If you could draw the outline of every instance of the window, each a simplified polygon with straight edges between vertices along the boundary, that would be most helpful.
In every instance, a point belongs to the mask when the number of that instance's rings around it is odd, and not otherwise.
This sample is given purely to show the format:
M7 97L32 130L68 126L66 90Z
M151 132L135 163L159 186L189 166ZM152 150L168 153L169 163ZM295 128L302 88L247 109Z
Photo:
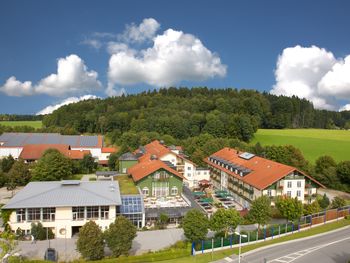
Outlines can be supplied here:
M207 175L207 172L206 171L202 172L205 174L203 175Z
M27 217L28 215L27 221L40 221L41 217L41 209L39 208L28 208L27 211Z
M187 177L191 177L191 173L187 173Z
M87 219L98 219L99 217L99 207L97 206L88 206L87 208L86 206L86 211Z
M109 219L109 206L102 206L100 207L101 213L101 219Z
M297 190L297 197L301 197L301 191L299 190Z
M55 213L56 209L54 208L43 208L43 221L55 221Z
M187 170L189 170L190 172L191 168L190 165L188 168L187 166Z
M142 190L142 194L145 196L149 196L149 188L148 187L144 187Z
M301 181L297 181L297 187L300 188L301 186Z
M122 173L126 173L127 172L127 168L122 168Z
M171 190L171 195L177 195L178 193L178 188L175 186L173 186Z
M84 220L85 216L85 208L83 207L72 207L73 220Z
M287 188L291 188L292 187L292 183L293 182L289 181L287 183Z
M291 191L287 191L287 196L290 197L291 197Z
M272 195L271 190L267 190L267 195L270 196Z
M25 209L18 209L17 208L16 213L17 222L24 222L25 220Z

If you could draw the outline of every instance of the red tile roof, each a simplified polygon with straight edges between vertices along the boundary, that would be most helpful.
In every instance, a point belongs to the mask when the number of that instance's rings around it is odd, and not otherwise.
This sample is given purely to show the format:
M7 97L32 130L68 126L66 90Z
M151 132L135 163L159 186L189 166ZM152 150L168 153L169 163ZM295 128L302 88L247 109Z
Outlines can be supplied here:
M254 156L254 157L248 160L239 157L239 155L243 153L231 148L226 147L211 155L225 160L231 163L247 168L252 171L243 177L227 169L208 160L208 158L205 158L204 161L211 166L215 167L229 174L258 189L262 190L276 182L292 172L297 171L301 173L322 187L324 187L323 185L311 177L298 170L297 168L266 159L258 156Z
M183 176L173 169L168 166L163 162L159 160L152 160L148 159L138 163L128 169L128 173L132 176L133 180L136 182L146 177L152 173L161 169L163 169L174 175L179 176L177 177L183 178Z
M36 160L40 159L46 150L51 149L55 149L57 150L67 157L71 159L83 159L84 155L89 154L90 154L90 151L86 151L86 150L82 151L76 150L70 150L70 146L69 145L59 144L28 144L24 146L19 157L25 160Z
M116 148L110 147L103 147L102 149L102 153L112 153L116 152Z
M143 155L149 154L150 155L154 155L159 159L165 155L168 154L172 154L188 162L194 164L192 165L197 166L196 164L191 161L187 159L183 156L179 154L177 154L173 152L167 147L163 144L162 144L157 140L155 140L150 143L144 146L146 152L147 153ZM140 158L144 159L149 158L143 156ZM139 153L140 151L139 149L134 152ZM176 146L179 147L181 146Z

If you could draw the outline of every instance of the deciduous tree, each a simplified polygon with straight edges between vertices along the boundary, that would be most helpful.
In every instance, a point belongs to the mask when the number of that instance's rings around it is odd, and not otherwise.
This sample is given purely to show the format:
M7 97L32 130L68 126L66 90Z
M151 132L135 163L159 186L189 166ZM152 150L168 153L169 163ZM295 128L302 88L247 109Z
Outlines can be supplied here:
M203 240L206 238L208 231L209 226L209 222L207 218L204 214L199 211L195 209L188 211L183 220L182 225L184 230L184 234L187 239L192 242Z
M49 181L60 180L69 178L72 174L72 164L70 159L61 154L58 150L54 149L48 149L38 161L34 167L32 171L32 180L37 181Z
M213 215L210 220L210 229L217 232L223 232L226 238L229 232L233 232L241 221L241 219L240 215L238 211L234 209L227 209L219 208Z
M111 223L109 227L105 232L105 236L106 242L108 246L111 250L113 255L117 257L121 255L128 255L131 248L133 239L136 237L136 228L130 220L123 216L118 216L113 223Z
M253 222L258 224L258 226L267 224L270 219L271 213L271 209L270 200L268 196L262 196L252 201L248 216L248 219Z
M301 201L300 201L296 198L287 197L283 196L284 197L279 197L276 202L276 206L282 216L288 220L292 220L300 218L300 217L303 213L303 206Z
M79 232L79 236L77 242L77 249L85 259L92 260L98 260L104 257L104 245L103 234L101 230L97 224L93 221L89 221L84 225L81 228Z

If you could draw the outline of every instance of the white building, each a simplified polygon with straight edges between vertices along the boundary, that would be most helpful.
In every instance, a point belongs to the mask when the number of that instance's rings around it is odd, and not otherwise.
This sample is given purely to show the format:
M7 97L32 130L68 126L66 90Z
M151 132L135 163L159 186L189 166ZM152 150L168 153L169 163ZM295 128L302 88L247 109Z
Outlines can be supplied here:
M324 186L313 178L294 167L275 162L249 153L244 153L237 150L226 147L208 157L204 160L208 165L213 186L217 189L229 192L237 202L248 208L251 201L263 195L269 196L273 205L277 196L288 196L293 198L297 198L304 203L310 203L316 199L317 189Z
M9 224L12 230L15 231L19 228L26 233L30 233L32 223L42 222L44 228L50 228L57 238L69 238L76 233L78 233L80 227L90 220L95 221L100 227L103 230L107 229L117 216L122 214L128 218L138 227L143 227L145 223L145 217L143 203L141 195L120 196L118 181L97 181L93 182L77 181L72 181L32 182L14 196L2 209L9 209L13 210L10 217Z

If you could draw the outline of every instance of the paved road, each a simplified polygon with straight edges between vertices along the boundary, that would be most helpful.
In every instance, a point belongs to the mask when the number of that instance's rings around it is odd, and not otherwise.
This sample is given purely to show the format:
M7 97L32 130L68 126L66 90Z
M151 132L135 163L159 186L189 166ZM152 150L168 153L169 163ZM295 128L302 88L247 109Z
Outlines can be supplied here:
M290 262L297 263L308 263L315 262L320 263L343 262L347 263L350 259L350 226L345 229L325 234L326 235L312 237L308 239L298 240L270 247L256 251L252 251L242 255L241 262L244 263L248 262L251 263L260 263L264 262L275 263L286 263ZM234 255L216 262L224 263L231 262L238 262L238 257Z

